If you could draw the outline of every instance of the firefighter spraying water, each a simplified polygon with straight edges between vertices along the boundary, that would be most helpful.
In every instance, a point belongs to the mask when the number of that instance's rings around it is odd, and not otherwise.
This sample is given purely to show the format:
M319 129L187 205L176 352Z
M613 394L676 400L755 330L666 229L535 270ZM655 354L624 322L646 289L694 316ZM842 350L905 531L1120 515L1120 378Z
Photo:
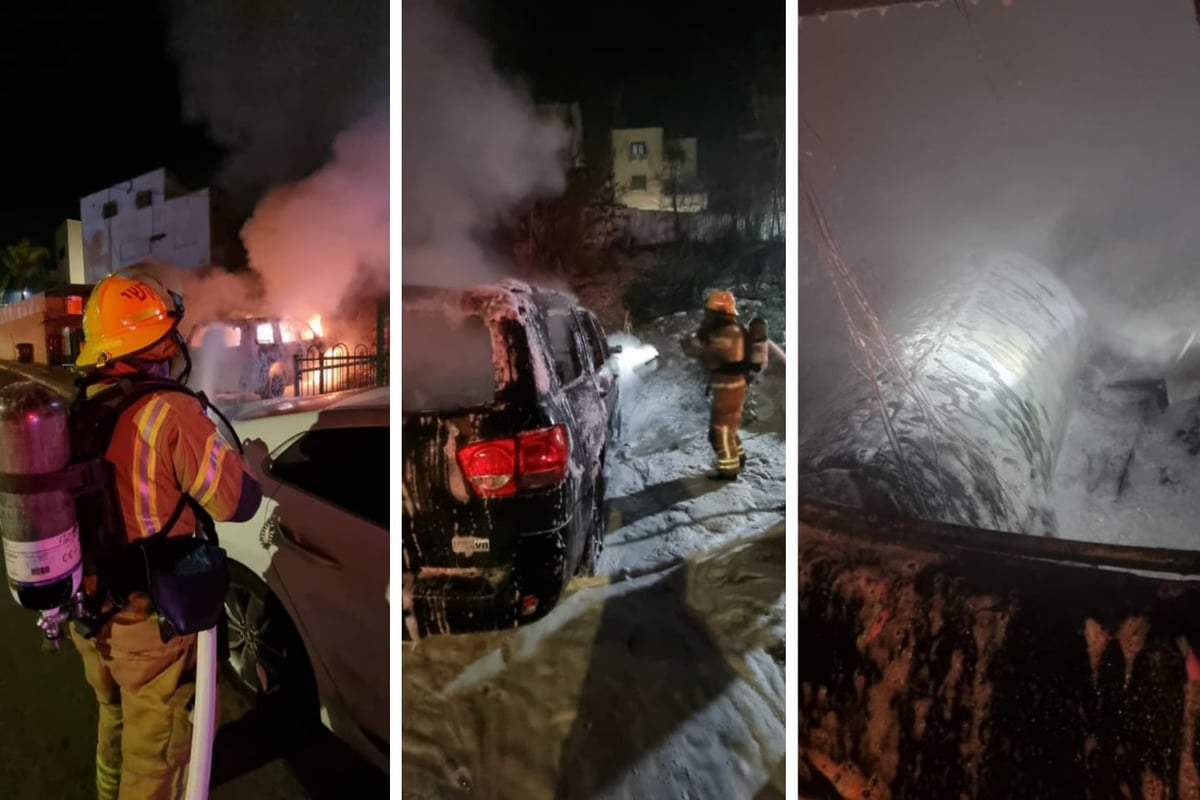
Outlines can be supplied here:
M83 320L85 340L77 365L90 369L68 411L50 390L27 381L0 391L0 525L12 596L24 607L40 612L39 626L55 646L67 621L99 705L96 779L99 798L181 797L186 782L188 799L207 797L215 714L215 626L219 622L229 579L223 550L217 544L213 519L245 521L255 514L262 492L238 453L224 441L207 415L207 400L185 388L191 362L178 328L184 313L182 298L135 276L117 274L100 281L87 302ZM180 357L185 365L178 380L172 378L172 363Z
M700 361L709 374L708 387L712 397L709 440L716 454L716 471L710 477L720 480L732 480L738 477L746 463L745 452L739 435L747 389L766 365L768 350L767 326L764 319L754 318L748 327L738 322L734 296L729 291L715 290L710 293L706 303L706 313L699 330L680 341L684 352Z

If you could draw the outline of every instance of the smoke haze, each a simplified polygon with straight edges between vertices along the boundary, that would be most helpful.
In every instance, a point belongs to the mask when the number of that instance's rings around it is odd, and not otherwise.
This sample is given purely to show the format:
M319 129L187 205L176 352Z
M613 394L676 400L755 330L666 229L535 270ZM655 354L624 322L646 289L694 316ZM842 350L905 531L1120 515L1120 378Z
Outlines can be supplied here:
M247 277L217 273L184 277L192 322L238 312L308 317L335 315L346 296L368 290L386 293L389 264L388 6L376 0L354 0L334 5L318 0L267 0L248 4L231 0L201 3L175 0L169 4L170 43L180 68L185 113L204 122L229 153L218 181L251 216L240 233L255 275Z
M306 176L328 160L334 137L388 101L388 7L378 0L340 0L335 5L321 0L258 0L254 2L173 0L168 3L169 44L179 66L184 112L188 118L205 123L214 139L230 151L218 181L247 212L266 190Z
M495 72L486 43L451 16L448 3L407 0L403 3L403 175L402 196L403 278L405 283L449 285L485 282L503 277L507 266L488 252L484 242L491 229L524 200L561 191L566 184L557 154L567 143L566 131L559 123L539 120L528 97Z
M885 16L869 13L804 20L799 35L801 163L806 176L817 189L848 263L888 275L893 292L931 277L922 268L965 246L1021 250L1059 272L1089 311L1093 339L1127 356L1163 360L1200 320L1195 272L1200 260L1200 233L1194 224L1200 178L1200 109L1194 100L1200 71L1200 42L1192 3L1185 1L1070 0L1005 4L986 0L978 5L892 8Z

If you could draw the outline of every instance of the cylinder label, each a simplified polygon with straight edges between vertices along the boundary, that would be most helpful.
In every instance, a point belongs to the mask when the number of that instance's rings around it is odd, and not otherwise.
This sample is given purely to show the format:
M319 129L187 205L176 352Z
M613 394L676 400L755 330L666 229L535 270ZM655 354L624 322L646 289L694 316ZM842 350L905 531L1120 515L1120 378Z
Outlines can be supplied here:
M61 534L37 541L13 541L3 538L3 548L7 573L10 582L23 584L41 584L56 580L68 574L80 564L81 554L77 525Z

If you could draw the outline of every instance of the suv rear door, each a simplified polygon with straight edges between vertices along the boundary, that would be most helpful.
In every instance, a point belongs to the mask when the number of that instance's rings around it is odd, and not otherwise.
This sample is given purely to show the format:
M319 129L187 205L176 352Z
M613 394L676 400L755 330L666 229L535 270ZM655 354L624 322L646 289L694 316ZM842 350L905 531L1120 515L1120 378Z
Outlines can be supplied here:
M276 548L266 575L268 584L282 600L316 656L314 667L324 666L336 690L358 725L385 742L389 735L389 609L387 594L389 571L389 519L388 430L386 409L356 410L354 424L323 425L321 417L313 427L280 446L262 469L264 494L274 506L267 518L267 532Z
M534 497L517 494L483 498L464 473L459 457L463 447L480 448L491 441L505 447L519 434L549 426L546 410L540 407L533 358L543 354L530 348L526 325L509 316L486 315L486 309L459 309L457 299L443 304L424 304L421 296L404 307L402 315L402 527L405 571L435 573L477 581L480 597L500 587L513 563L520 531L550 530L562 524L563 511ZM542 361L537 369L544 377L551 367Z

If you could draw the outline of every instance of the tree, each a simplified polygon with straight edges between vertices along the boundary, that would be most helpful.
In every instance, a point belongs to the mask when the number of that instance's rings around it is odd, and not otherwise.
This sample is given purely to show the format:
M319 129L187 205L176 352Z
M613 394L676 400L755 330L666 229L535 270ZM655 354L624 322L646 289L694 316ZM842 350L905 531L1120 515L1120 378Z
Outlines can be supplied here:
M615 266L609 248L616 230L619 209L615 202L610 158L593 158L568 173L565 191L554 197L541 199L526 207L517 220L518 238L513 247L517 260L531 272L544 274L550 273L566 278L576 275L596 275L611 271Z
M7 246L0 257L0 295L11 285L15 285L21 292L23 298L28 290L39 288L48 276L48 265L50 254L48 248L31 244L27 238L17 243Z
M660 179L664 192L670 199L674 232L677 241L683 238L683 233L680 215L680 198L690 187L685 186L686 180L684 173L687 154L681 142L675 138L669 138L664 141L663 164Z

